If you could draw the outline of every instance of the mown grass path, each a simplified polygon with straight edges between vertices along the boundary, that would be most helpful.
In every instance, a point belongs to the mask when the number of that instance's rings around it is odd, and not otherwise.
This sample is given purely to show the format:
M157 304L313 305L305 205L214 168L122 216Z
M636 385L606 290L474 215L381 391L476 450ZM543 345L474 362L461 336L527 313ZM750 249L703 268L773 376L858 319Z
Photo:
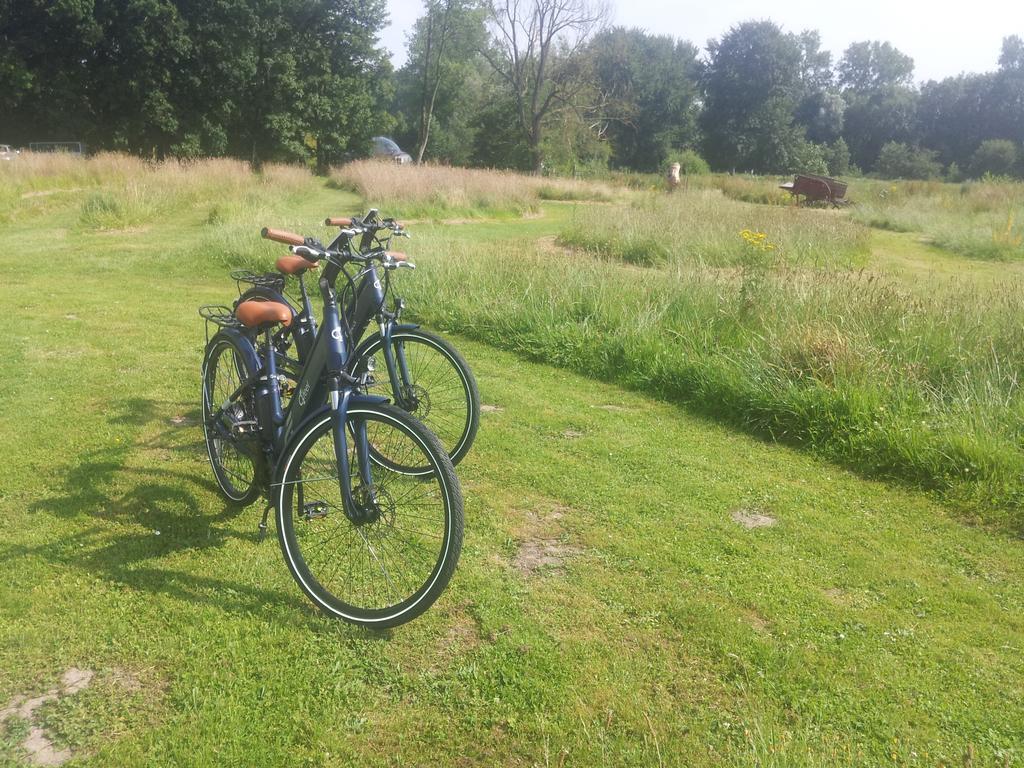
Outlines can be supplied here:
M318 617L290 580L274 542L254 542L259 510L231 511L214 493L196 418L202 331L195 305L229 298L233 284L191 248L203 233L203 211L186 210L138 232L78 232L73 200L0 229L0 298L9 310L5 365L0 371L0 509L6 533L0 545L0 711L14 696L51 690L70 667L96 672L88 688L41 705L33 716L52 738L90 765L881 765L960 764L968 752L982 765L1024 761L1024 541L957 523L928 497L861 479L788 449L753 440L652 399L457 340L476 371L487 408L475 450L460 467L467 503L466 546L452 587L422 619L388 634L374 634ZM356 204L338 193L316 190L281 214L313 220ZM0 765L21 765L25 721L0 724ZM422 271L434 256L418 253L409 245Z
M919 233L910 232L906 233L872 229L871 254L871 265L893 275L902 277L910 284L921 288L921 279L926 280L924 290L933 289L937 281L964 286L986 287L1020 281L1024 276L1024 263L1017 261L986 261L978 259L966 259L932 245Z

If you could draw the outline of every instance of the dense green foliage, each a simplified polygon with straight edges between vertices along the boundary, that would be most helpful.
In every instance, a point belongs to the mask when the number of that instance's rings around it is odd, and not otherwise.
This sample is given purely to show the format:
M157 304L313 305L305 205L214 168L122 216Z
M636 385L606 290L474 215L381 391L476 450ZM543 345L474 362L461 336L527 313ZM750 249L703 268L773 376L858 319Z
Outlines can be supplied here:
M593 44L595 86L608 118L604 135L612 147L611 163L613 167L644 171L658 171L675 148L694 146L698 137L696 121L699 65L696 48L688 42L677 41L667 36L653 36L636 29L614 28L595 37Z
M890 141L881 148L875 167L878 173L885 178L896 178L926 180L938 177L941 171L941 167L935 159L936 152L930 150L912 147L902 143Z
M375 33L383 25L383 0L95 0L55 3L32 1L0 4L0 110L5 116L5 143L76 139L96 148L117 148L148 156L230 155L254 161L314 158L322 167L343 160L346 151L363 148L372 133L389 123L378 102L386 92L388 67L375 44Z
M85 0L56 3L0 2L0 109L7 119L3 143L69 139L154 157L234 156L252 161L304 160L320 169L367 153L370 135L390 131L417 160L584 175L624 170L660 173L681 151L697 152L717 171L864 173L922 178L945 174L947 178L1024 177L1024 40L1005 37L996 71L915 84L913 59L884 41L856 41L835 60L814 31L787 32L768 20L740 22L709 43L703 59L694 44L666 35L606 25L607 9L595 0L426 0L422 16L411 26L406 65L393 74L375 38L385 20L383 0Z

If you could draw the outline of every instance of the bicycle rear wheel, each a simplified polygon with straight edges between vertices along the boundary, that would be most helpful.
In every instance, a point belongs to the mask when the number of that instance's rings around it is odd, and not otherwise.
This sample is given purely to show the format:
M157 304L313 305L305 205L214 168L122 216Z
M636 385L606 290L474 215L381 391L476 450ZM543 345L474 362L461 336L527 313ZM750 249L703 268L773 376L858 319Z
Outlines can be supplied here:
M202 378L202 398L203 426L208 455L220 493L229 502L244 506L251 504L260 494L257 469L258 435L251 393L236 394L241 384L255 375L233 339L217 333L209 343L204 358Z
M402 405L436 435L451 458L453 465L457 465L471 448L479 426L480 402L476 381L464 357L446 340L424 329L401 329L392 334L393 353L404 357L409 378L398 382L398 393L389 376L383 356L383 339L377 334L353 366L356 375L364 373L371 358L375 369L375 385L368 391L389 397L396 405Z
M315 421L287 448L276 496L278 535L285 561L301 589L325 613L360 625L383 628L408 622L426 610L447 586L459 558L463 532L462 494L450 460L434 435L400 409L387 405L356 405L348 410L348 443L353 495L366 520L355 523L346 513L340 492L332 412ZM360 479L360 465L354 437L363 423L371 446L370 471L373 483L367 488ZM415 476L382 464L372 457L373 450L380 450L408 465L429 467L429 475Z

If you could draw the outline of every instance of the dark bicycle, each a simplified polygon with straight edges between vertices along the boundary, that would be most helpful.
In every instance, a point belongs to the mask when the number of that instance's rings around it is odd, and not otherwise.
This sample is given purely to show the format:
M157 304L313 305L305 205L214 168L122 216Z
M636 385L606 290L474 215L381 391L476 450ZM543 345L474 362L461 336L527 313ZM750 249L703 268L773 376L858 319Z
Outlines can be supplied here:
M275 507L278 539L289 570L307 596L326 613L363 626L390 627L409 621L427 609L446 587L458 562L463 534L463 507L460 487L448 455L435 436L410 414L365 391L370 376L349 374L350 339L339 311L336 282L348 264L368 267L381 257L355 253L349 244L356 231L342 232L332 249L292 234L265 230L263 235L287 242L302 241L304 258L324 266L319 285L324 310L287 406L282 405L282 381L274 346L275 328L291 326L295 319L291 307L275 301L244 301L234 308L206 306L199 313L217 328L206 347L202 377L203 422L208 453L220 491L231 502L248 505L264 494L269 503L259 527L263 535L269 510Z
M328 218L324 224L360 234L360 252L375 257L355 274L344 272L347 282L342 319L348 326L353 350L347 372L356 377L380 371L375 390L423 422L439 439L455 465L469 452L479 426L480 402L476 381L465 359L447 340L414 324L402 323L404 301L394 297L391 309L386 308L387 295L391 292L391 274L396 270L416 268L404 254L389 250L392 236L407 234L395 219L381 219L375 209L362 218ZM290 307L294 321L274 334L274 346L279 356L279 366L292 381L298 378L316 332L316 323L304 278L316 265L302 258L304 246L297 234L294 240L281 240L291 245L294 255L283 256L276 262L277 274L257 274L245 271L232 273L240 282L249 284L236 303L257 300L282 302ZM286 279L295 278L299 296L290 298L285 291ZM372 321L378 329L366 334ZM338 238L327 247L335 248Z

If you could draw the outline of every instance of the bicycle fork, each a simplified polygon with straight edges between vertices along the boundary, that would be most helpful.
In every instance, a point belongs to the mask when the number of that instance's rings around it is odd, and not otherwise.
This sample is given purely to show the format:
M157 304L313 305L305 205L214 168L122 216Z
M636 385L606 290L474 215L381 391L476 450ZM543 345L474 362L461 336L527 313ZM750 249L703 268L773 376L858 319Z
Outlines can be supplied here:
M413 411L418 404L413 393L413 385L405 353L405 345L400 342L393 345L393 334L394 323L390 321L381 323L382 350L384 355L385 363L396 405L407 411Z
M347 388L340 391L336 388L331 388L330 395L333 441L338 470L339 488L346 516L354 523L359 524L370 522L375 518L375 494L370 465L369 444L366 419L355 419L349 425L348 410L353 389ZM357 500L353 492L353 480L349 455L349 428L351 428L351 438L354 442L355 452L358 465L358 478L361 484L361 498Z

